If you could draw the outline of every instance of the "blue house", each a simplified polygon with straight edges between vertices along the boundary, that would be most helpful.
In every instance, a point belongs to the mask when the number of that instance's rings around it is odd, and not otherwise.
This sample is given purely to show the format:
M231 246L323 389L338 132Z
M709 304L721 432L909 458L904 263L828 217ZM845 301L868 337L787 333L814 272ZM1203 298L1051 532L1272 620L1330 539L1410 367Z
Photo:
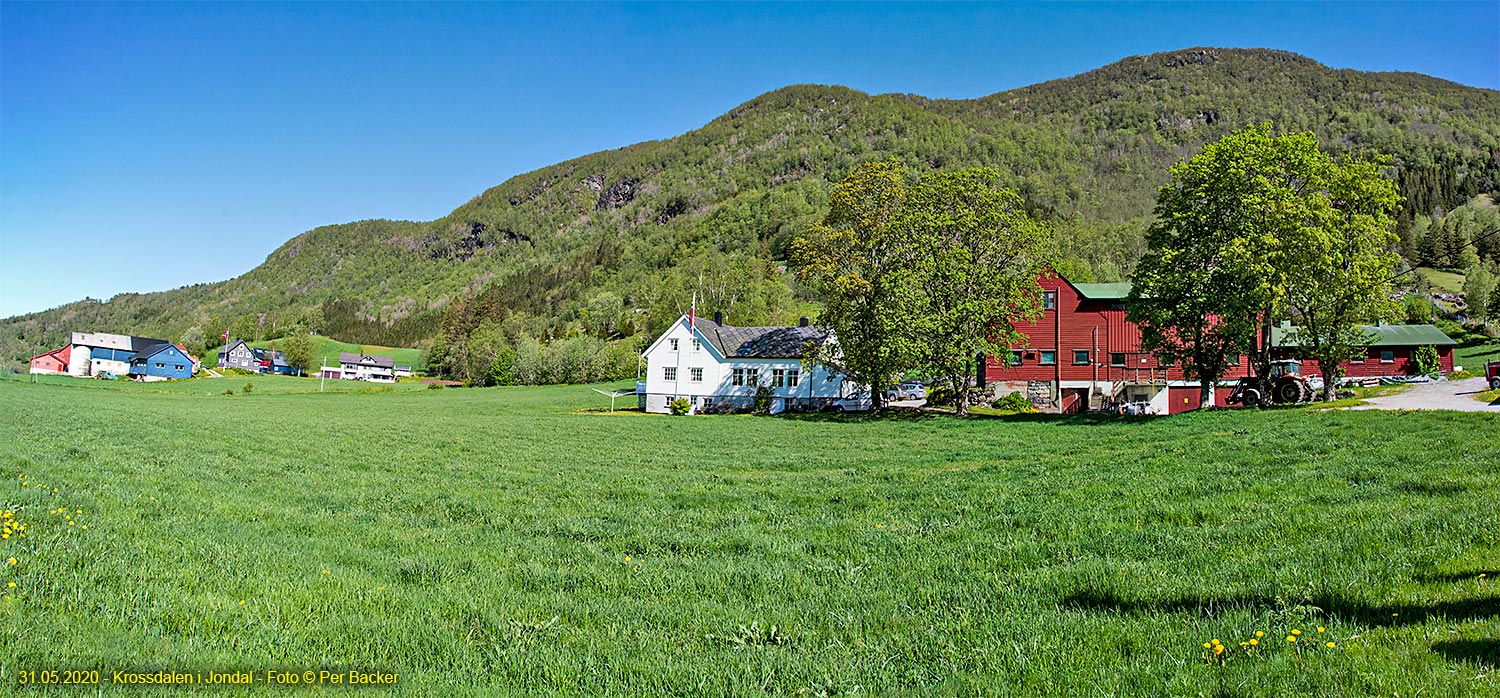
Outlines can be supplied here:
M188 378L193 374L193 360L171 343L161 343L144 348L130 357L129 374L135 379L148 381Z

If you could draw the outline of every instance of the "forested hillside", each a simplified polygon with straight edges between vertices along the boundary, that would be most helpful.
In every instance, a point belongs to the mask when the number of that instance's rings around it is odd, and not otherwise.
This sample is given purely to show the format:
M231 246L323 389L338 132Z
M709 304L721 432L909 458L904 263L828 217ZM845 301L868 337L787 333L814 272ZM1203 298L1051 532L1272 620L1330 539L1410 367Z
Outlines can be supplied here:
M241 336L272 337L296 323L349 342L432 348L431 365L476 381L507 348L564 337L587 337L603 342L650 334L684 310L696 290L701 311L723 311L733 324L788 323L816 309L818 301L785 272L784 259L790 238L824 211L828 189L859 162L895 156L913 169L989 166L1001 169L1034 214L1053 220L1073 275L1100 281L1123 279L1141 252L1143 231L1169 165L1247 123L1271 121L1278 131L1311 130L1335 153L1390 154L1391 172L1410 203L1402 227L1500 187L1500 94L1415 74L1332 70L1302 56L1271 50L1194 49L1127 59L1081 75L970 100L932 100L913 95L869 95L842 87L796 85L757 97L691 133L578 158L509 179L432 223L376 220L317 228L290 240L254 269L229 281L79 303L0 321L0 360L19 368L26 356L63 343L69 330L118 331L207 343L236 322Z

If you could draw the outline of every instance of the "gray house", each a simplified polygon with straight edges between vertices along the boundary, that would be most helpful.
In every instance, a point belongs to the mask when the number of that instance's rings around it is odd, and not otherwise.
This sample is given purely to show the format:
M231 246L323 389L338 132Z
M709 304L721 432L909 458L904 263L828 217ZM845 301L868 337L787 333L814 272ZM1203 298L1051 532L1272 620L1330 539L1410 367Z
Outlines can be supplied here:
M385 382L395 382L394 358L389 356L369 355L340 352L340 362L343 378L348 379Z
M251 371L261 371L260 360L255 350L242 340L236 340L219 353L219 367L236 368Z

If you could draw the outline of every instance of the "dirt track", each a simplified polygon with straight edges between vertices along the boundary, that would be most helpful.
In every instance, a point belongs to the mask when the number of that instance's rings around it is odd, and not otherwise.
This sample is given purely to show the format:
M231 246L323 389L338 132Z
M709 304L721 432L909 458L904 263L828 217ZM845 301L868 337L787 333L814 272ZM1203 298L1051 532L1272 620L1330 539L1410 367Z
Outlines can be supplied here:
M1487 404L1475 399L1474 395L1487 389L1485 379L1481 377L1457 381L1442 381L1424 384L1415 384L1407 390L1397 394L1365 399L1367 404L1348 408L1353 410L1368 409L1436 409L1489 412L1500 415L1500 403Z

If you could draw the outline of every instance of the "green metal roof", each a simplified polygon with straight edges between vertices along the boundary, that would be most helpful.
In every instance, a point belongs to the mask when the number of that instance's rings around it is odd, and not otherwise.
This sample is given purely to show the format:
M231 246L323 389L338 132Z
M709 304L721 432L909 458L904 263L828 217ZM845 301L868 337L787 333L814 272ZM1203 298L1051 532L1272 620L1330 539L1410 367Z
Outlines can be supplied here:
M1123 300L1127 298L1131 288L1131 284L1127 282L1119 282L1115 283L1077 283L1073 284L1084 298L1095 300Z
M1458 343L1431 324L1420 325L1394 325L1360 326L1372 340L1368 346L1374 347L1385 346L1412 346L1417 345L1454 346ZM1288 336L1294 328L1278 324L1272 327L1272 345L1278 347L1297 346L1301 343Z

